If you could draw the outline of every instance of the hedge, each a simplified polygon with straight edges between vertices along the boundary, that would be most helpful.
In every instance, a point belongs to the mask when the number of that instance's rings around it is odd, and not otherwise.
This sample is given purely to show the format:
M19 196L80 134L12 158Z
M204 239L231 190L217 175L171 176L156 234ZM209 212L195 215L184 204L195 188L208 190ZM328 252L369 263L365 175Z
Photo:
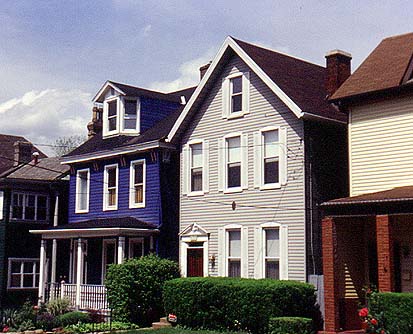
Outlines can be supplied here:
M110 265L107 273L105 284L108 292L108 300L114 320L125 322L137 323L141 326L145 326L150 324L155 320L159 321L159 317L163 314L162 291L164 282L168 280L180 277L179 267L177 263L166 259L162 259L155 255L149 255L141 258L128 260L121 264L114 264Z
M164 288L164 297L165 311L176 315L179 324L193 329L200 328L219 330L245 330L255 333L265 333L268 327L269 319L273 317L290 316L313 317L316 311L314 306L316 299L314 287L309 284L291 281L280 281L268 279L259 280L236 278L181 278L166 282Z
M377 293L374 297L374 301L370 304L371 309L371 313L376 314L382 313L382 317L384 322L384 328L391 334L404 334L413 333L413 293Z
M311 334L313 329L313 324L312 319L308 318L298 317L279 317L275 318L270 318L268 332L268 334Z

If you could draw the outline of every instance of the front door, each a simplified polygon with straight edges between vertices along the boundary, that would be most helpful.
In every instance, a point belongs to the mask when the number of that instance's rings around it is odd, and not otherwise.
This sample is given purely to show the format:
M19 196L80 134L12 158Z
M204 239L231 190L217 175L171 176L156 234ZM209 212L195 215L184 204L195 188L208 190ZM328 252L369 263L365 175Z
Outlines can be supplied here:
M117 250L116 247L116 240L114 239L104 239L103 242L102 266L102 285L105 279L107 270L109 265L112 264L116 263Z
M193 248L189 247L187 251L187 276L190 277L200 277L204 276L203 263L203 248Z

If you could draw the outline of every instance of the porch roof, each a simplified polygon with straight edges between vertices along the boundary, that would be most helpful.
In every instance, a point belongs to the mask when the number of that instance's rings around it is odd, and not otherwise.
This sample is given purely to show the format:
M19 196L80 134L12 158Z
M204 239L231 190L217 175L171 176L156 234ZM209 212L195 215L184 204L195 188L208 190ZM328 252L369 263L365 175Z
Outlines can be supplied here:
M145 222L133 217L119 217L115 218L109 218L93 219L80 222L51 227L44 230L30 230L30 233L35 234L41 234L44 239L51 239L53 238L64 239L80 237L92 237L115 236L132 236L153 234L159 232L156 225L146 222Z
M366 194L355 196L336 199L325 202L320 205L325 207L329 206L334 206L358 204L370 204L381 203L398 202L402 202L413 201L413 186L405 186L403 187L398 187L387 190Z

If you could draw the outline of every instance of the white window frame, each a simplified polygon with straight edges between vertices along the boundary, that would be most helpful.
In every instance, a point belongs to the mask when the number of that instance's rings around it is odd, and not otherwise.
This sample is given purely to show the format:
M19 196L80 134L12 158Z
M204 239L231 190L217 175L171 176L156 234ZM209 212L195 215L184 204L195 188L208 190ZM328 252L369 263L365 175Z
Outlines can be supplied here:
M255 229L255 238L254 242L255 244L254 249L255 253L254 260L255 265L254 272L254 277L257 279L265 278L266 256L266 236L265 231L269 229L279 229L279 242L280 246L279 255L279 280L288 280L288 227L286 224L282 224L275 222L268 222L261 225Z
M103 198L103 211L117 210L118 208L118 203L119 183L119 170L117 162L116 164L105 165L104 168L104 177ZM116 198L116 204L111 206L108 205L108 197L109 193L108 184L108 170L115 168L116 168L116 192L115 190Z
M121 132L127 134L129 133L134 134L139 134L140 128L140 99L139 99L135 97L121 97L121 106L120 110L121 122ZM125 114L126 116L125 108L125 104L126 100L131 101L136 101L136 120L135 129L125 129Z
M4 191L0 191L0 220L3 220L4 202Z
M145 207L146 199L146 160L144 159L138 159L130 162L130 171L129 202L129 208L143 208ZM143 199L142 203L135 203L135 176L134 167L139 164L142 164L143 168Z
M87 168L85 169L81 169L77 170L76 175L76 186L75 205L75 213L88 213L89 211L90 188L90 170L91 169ZM86 172L87 174L87 183L86 204L86 209L80 209L80 201L81 197L80 190L80 185L81 179L79 176L80 173L84 173Z
M36 274L36 269L39 268L40 270L40 259L38 258L9 258L8 261L8 272L7 289L10 290L19 290L36 289L39 287L36 283L36 275L40 275L40 272ZM32 273L27 273L25 274L33 275L33 286L29 287L27 287L23 286L24 282L24 276L23 269L24 263L28 263L27 262L33 263L33 269ZM12 270L11 272L13 262L20 262L20 287L12 287L11 285L12 277Z
M106 136L114 135L119 133L120 125L120 119L121 101L120 96L115 96L106 99L103 104L103 135ZM117 105L116 114L116 126L115 130L109 130L109 103L115 101L116 101Z
M117 240L115 239L103 239L102 242L102 267L101 280L103 285L107 271L106 268L107 262L106 249L107 245L112 244L114 245L114 264L117 264L117 253L118 249L117 244Z
M128 257L129 259L133 258L132 256L133 244L135 244L140 243L142 246L142 252L141 256L144 256L144 238L129 238L128 253Z
M140 132L140 99L135 97L117 96L111 96L106 99L103 103L103 136L106 137L119 134L134 134L138 135ZM136 125L135 129L125 129L124 123L125 117L125 101L127 100L136 101ZM116 124L116 129L109 131L109 103L115 101L116 101L117 105L116 114L117 119Z
M201 196L209 192L209 141L205 139L200 139L196 138L189 141L184 145L183 150L183 163L182 161L183 169L182 173L183 175L182 180L183 194L189 196ZM191 176L192 164L192 154L191 145L202 144L202 190L198 191L192 191L192 180Z
M49 207L50 205L49 200L49 196L45 194L41 194L32 192L24 192L19 191L15 192L11 192L10 206L10 218L11 220L20 221L37 222L35 221L43 222L47 223L49 219ZM14 195L22 195L23 197L22 210L22 218L14 218L13 215L13 199ZM27 197L25 196L30 196L28 195L35 196L35 203L34 210L35 210L34 214L34 219L26 219L25 217L26 203ZM44 220L38 220L37 216L38 204L38 196L46 197L46 219Z
M237 72L227 76L223 79L222 88L222 100L223 104L222 109L222 117L226 119L230 119L242 117L249 112L250 88L250 72ZM242 77L242 110L238 112L231 112L232 108L232 93L231 80L238 77Z
M248 136L246 133L238 132L234 132L224 136L222 145L220 145L219 150L218 154L221 156L221 160L219 173L222 173L222 179L224 180L219 180L219 182L223 182L223 187L221 186L218 188L223 188L223 193L234 193L241 192L245 189L248 189ZM228 187L228 156L229 150L228 143L228 139L234 138L239 136L240 140L240 153L241 157L240 162L240 186L236 187Z

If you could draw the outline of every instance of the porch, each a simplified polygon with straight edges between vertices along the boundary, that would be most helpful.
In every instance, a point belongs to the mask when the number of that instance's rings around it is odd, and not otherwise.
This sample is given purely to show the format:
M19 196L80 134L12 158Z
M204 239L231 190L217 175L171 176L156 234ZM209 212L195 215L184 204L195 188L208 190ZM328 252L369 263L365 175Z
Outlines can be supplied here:
M363 289L369 286L376 286L380 292L413 292L413 191L413 187L403 187L377 193L330 201L322 204L327 214L322 222L323 261L325 307L325 333L337 333L343 331L361 330L361 323L357 311L360 304L365 302Z
M158 233L158 229L151 225L130 226L124 227L125 223L116 222L118 226L109 226L102 221L99 227L91 226L90 222L70 224L45 230L35 230L30 232L42 236L40 251L39 292L38 291L39 302L45 302L58 298L67 298L71 301L71 305L74 309L83 310L92 309L107 312L108 308L106 288L104 284L109 264L122 264L126 259L140 257L154 251L156 247L154 236Z

